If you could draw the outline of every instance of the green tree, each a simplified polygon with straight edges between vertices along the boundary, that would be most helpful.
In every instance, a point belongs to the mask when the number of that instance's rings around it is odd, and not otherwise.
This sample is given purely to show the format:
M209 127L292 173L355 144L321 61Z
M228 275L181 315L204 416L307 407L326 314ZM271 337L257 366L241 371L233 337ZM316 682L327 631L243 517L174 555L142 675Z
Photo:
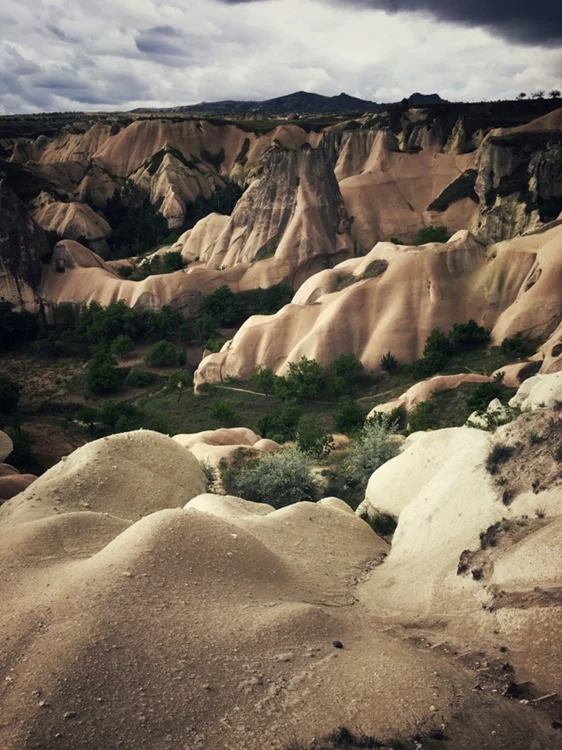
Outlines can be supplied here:
M99 410L88 406L83 406L75 415L76 420L86 425L90 434L94 433L96 422L100 421L100 414Z
M349 434L361 428L365 421L366 415L366 411L359 406L351 397L346 397L341 400L340 407L334 418L334 427L337 432L345 434Z
M123 384L124 378L124 372L117 367L117 361L114 356L104 351L100 351L95 354L86 367L85 392L87 396L104 394L115 390Z
M225 326L232 325L239 323L244 314L242 303L227 285L220 286L211 294L204 299L202 307L203 313Z
M271 395L275 392L275 388L277 377L273 370L270 368L262 368L255 372L251 379L251 384L254 389L267 395Z
M112 354L120 358L125 357L133 352L135 348L135 344L131 338L125 334L119 334L112 343L110 349Z
M345 383L351 383L355 381L363 371L364 368L362 363L352 351L338 356L330 365L330 369L333 374L344 379Z
M317 361L304 356L297 362L290 362L288 365L288 375L284 378L280 378L276 384L276 392L282 399L305 399L318 397L324 390L326 382L326 377L324 369Z
M446 243L449 239L451 235L446 226L439 226L437 227L425 227L419 230L415 236L413 244L418 245L422 245L432 243Z
M490 340L491 335L489 330L477 324L475 320L471 319L466 323L460 323L454 324L449 334L449 339L453 346L457 350L470 350L479 348L485 346Z
M330 452L332 445L332 436L323 429L315 418L311 417L304 417L299 420L296 435L296 440L298 448L303 452L316 458L320 458Z
M125 381L125 385L135 388L142 388L150 386L154 381L154 375L141 367L137 366L131 369Z
M181 252L177 251L169 251L162 256L162 273L166 274L181 270L187 265L186 261L183 258Z
M178 348L169 341L161 341L151 346L145 355L145 360L146 364L152 367L163 367L180 366L185 364L186 359L184 351Z
M449 337L449 336L439 329L435 328L431 332L426 340L423 352L424 356L429 356L433 354L443 355L449 358L454 352L454 346Z
M218 422L221 427L228 427L233 426L237 419L237 414L234 408L226 402L222 400L216 400L208 407L208 411L210 418Z
M399 368L399 364L397 359L389 352L382 357L380 363L380 367L385 371L391 374L398 372Z
M286 401L281 408L267 414L262 417L258 423L258 432L264 437L279 443L283 443L295 439L298 425L302 415L302 411L295 401Z
M424 401L418 403L412 410L408 416L408 422L409 428L412 432L425 431L432 429L435 423L433 414L434 408L434 404L430 401Z
M17 410L19 405L21 393L21 389L18 383L8 376L4 374L0 373L0 414L6 415L11 414Z

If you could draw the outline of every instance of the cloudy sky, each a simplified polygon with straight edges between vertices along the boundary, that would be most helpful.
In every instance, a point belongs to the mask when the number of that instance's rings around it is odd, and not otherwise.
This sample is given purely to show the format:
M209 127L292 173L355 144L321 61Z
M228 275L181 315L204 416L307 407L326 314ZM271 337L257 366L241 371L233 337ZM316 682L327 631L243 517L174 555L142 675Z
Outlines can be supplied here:
M225 99L264 99L306 89L330 96L342 92L376 101L395 101L416 91L437 92L450 100L475 100L503 98L543 89L562 88L562 0L2 0L0 11L0 114L45 111L129 109L139 106L167 106Z

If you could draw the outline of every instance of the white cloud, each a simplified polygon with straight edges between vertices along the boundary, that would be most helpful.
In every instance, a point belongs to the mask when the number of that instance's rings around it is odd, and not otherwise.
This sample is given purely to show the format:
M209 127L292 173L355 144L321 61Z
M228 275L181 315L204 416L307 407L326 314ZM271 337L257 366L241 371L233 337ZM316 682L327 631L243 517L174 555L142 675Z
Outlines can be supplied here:
M303 89L331 95L343 92L377 101L398 100L414 91L435 92L453 100L491 99L517 95L518 91L557 88L562 84L562 52L558 49L545 49L509 44L484 31L438 22L420 14L389 15L369 8L347 8L314 0L276 0L228 5L211 0L103 0L93 3L83 0L28 0L25 4L12 0L4 0L1 20L4 40L0 45L0 113L86 109L130 109L137 106L168 106L229 98L263 99Z

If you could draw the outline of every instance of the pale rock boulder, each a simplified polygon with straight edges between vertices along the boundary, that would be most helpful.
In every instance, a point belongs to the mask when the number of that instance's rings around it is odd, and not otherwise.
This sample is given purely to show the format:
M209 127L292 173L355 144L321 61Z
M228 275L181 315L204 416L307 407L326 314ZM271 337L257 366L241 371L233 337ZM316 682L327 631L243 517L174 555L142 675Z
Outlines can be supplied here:
M469 546L477 540L480 529L487 526L486 517L493 523L495 515L485 510L495 496L483 463L491 444L490 434L462 426L425 433L414 433L406 441L400 454L379 468L369 481L364 502L359 507L356 513L370 516L382 512L401 519L393 541L393 555L397 557L413 554L415 550L427 550L434 537L444 544L451 543L457 537L457 544ZM444 497L452 498L436 517L431 512L443 502ZM406 512L411 504L415 512Z
M537 375L527 380L522 384L517 393L511 400L509 404L512 408L516 408L522 411L532 411L536 409L554 406L562 401L562 371L548 375Z
M0 430L0 464L9 456L13 449L13 443L11 439L7 434Z
M500 400L495 398L488 406L484 413L476 411L469 416L466 422L466 426L469 427L487 430L494 428L511 421L515 418L515 413L513 409L502 404Z
M163 509L183 507L188 500L205 491L205 478L197 459L185 448L172 439L155 432L141 430L109 436L85 445L63 459L44 474L25 491L0 511L0 522L4 525L78 511L104 513L129 521L135 521L142 517Z
M429 399L434 392L447 391L456 389L462 385L468 383L476 384L490 382L490 377L483 375L479 375L472 373L461 373L453 375L437 375L427 380L421 381L412 386L403 394L398 399L375 406L367 416L371 417L376 413L388 414L397 408L403 408L408 412L412 410L416 405Z
M175 435L172 439L189 449L200 462L207 462L216 467L222 459L228 460L234 452L240 449L248 449L260 454L272 453L279 451L281 447L273 441L265 440L249 429L241 427L242 428L223 428L215 430L210 430L192 434Z
M111 233L111 228L107 221L86 204L74 202L70 203L64 203L56 202L46 202L35 211L34 218L45 231L53 231L65 239L77 240L83 238L94 243L105 240Z

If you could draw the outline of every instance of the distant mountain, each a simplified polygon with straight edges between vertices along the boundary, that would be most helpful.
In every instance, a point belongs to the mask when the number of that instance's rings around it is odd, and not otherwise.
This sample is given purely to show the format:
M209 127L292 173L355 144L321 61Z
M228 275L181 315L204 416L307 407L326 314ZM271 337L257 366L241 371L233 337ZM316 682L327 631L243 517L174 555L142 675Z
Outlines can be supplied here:
M411 106L416 107L429 105L434 104L448 103L447 100L442 99L439 94L428 94L414 93L408 98L408 102Z
M376 111L379 107L376 103L350 96L344 93L333 97L324 96L319 94L301 91L292 94L263 101L240 101L230 100L215 102L204 102L193 105L180 106L158 111L172 111L186 113L227 114L262 113L267 116L293 114L326 114L359 113ZM150 111L144 108L135 112Z
M186 105L162 109L141 108L132 111L138 113L159 111L164 112L192 113L210 115L228 115L261 114L266 117L294 114L299 115L362 113L378 111L382 105L374 102L358 98L342 93L336 96L330 97L314 93L300 91L295 93L263 101L241 100L227 100L215 102L203 102L192 105ZM418 107L433 104L447 103L437 94L427 94L415 93L407 99L410 106Z

